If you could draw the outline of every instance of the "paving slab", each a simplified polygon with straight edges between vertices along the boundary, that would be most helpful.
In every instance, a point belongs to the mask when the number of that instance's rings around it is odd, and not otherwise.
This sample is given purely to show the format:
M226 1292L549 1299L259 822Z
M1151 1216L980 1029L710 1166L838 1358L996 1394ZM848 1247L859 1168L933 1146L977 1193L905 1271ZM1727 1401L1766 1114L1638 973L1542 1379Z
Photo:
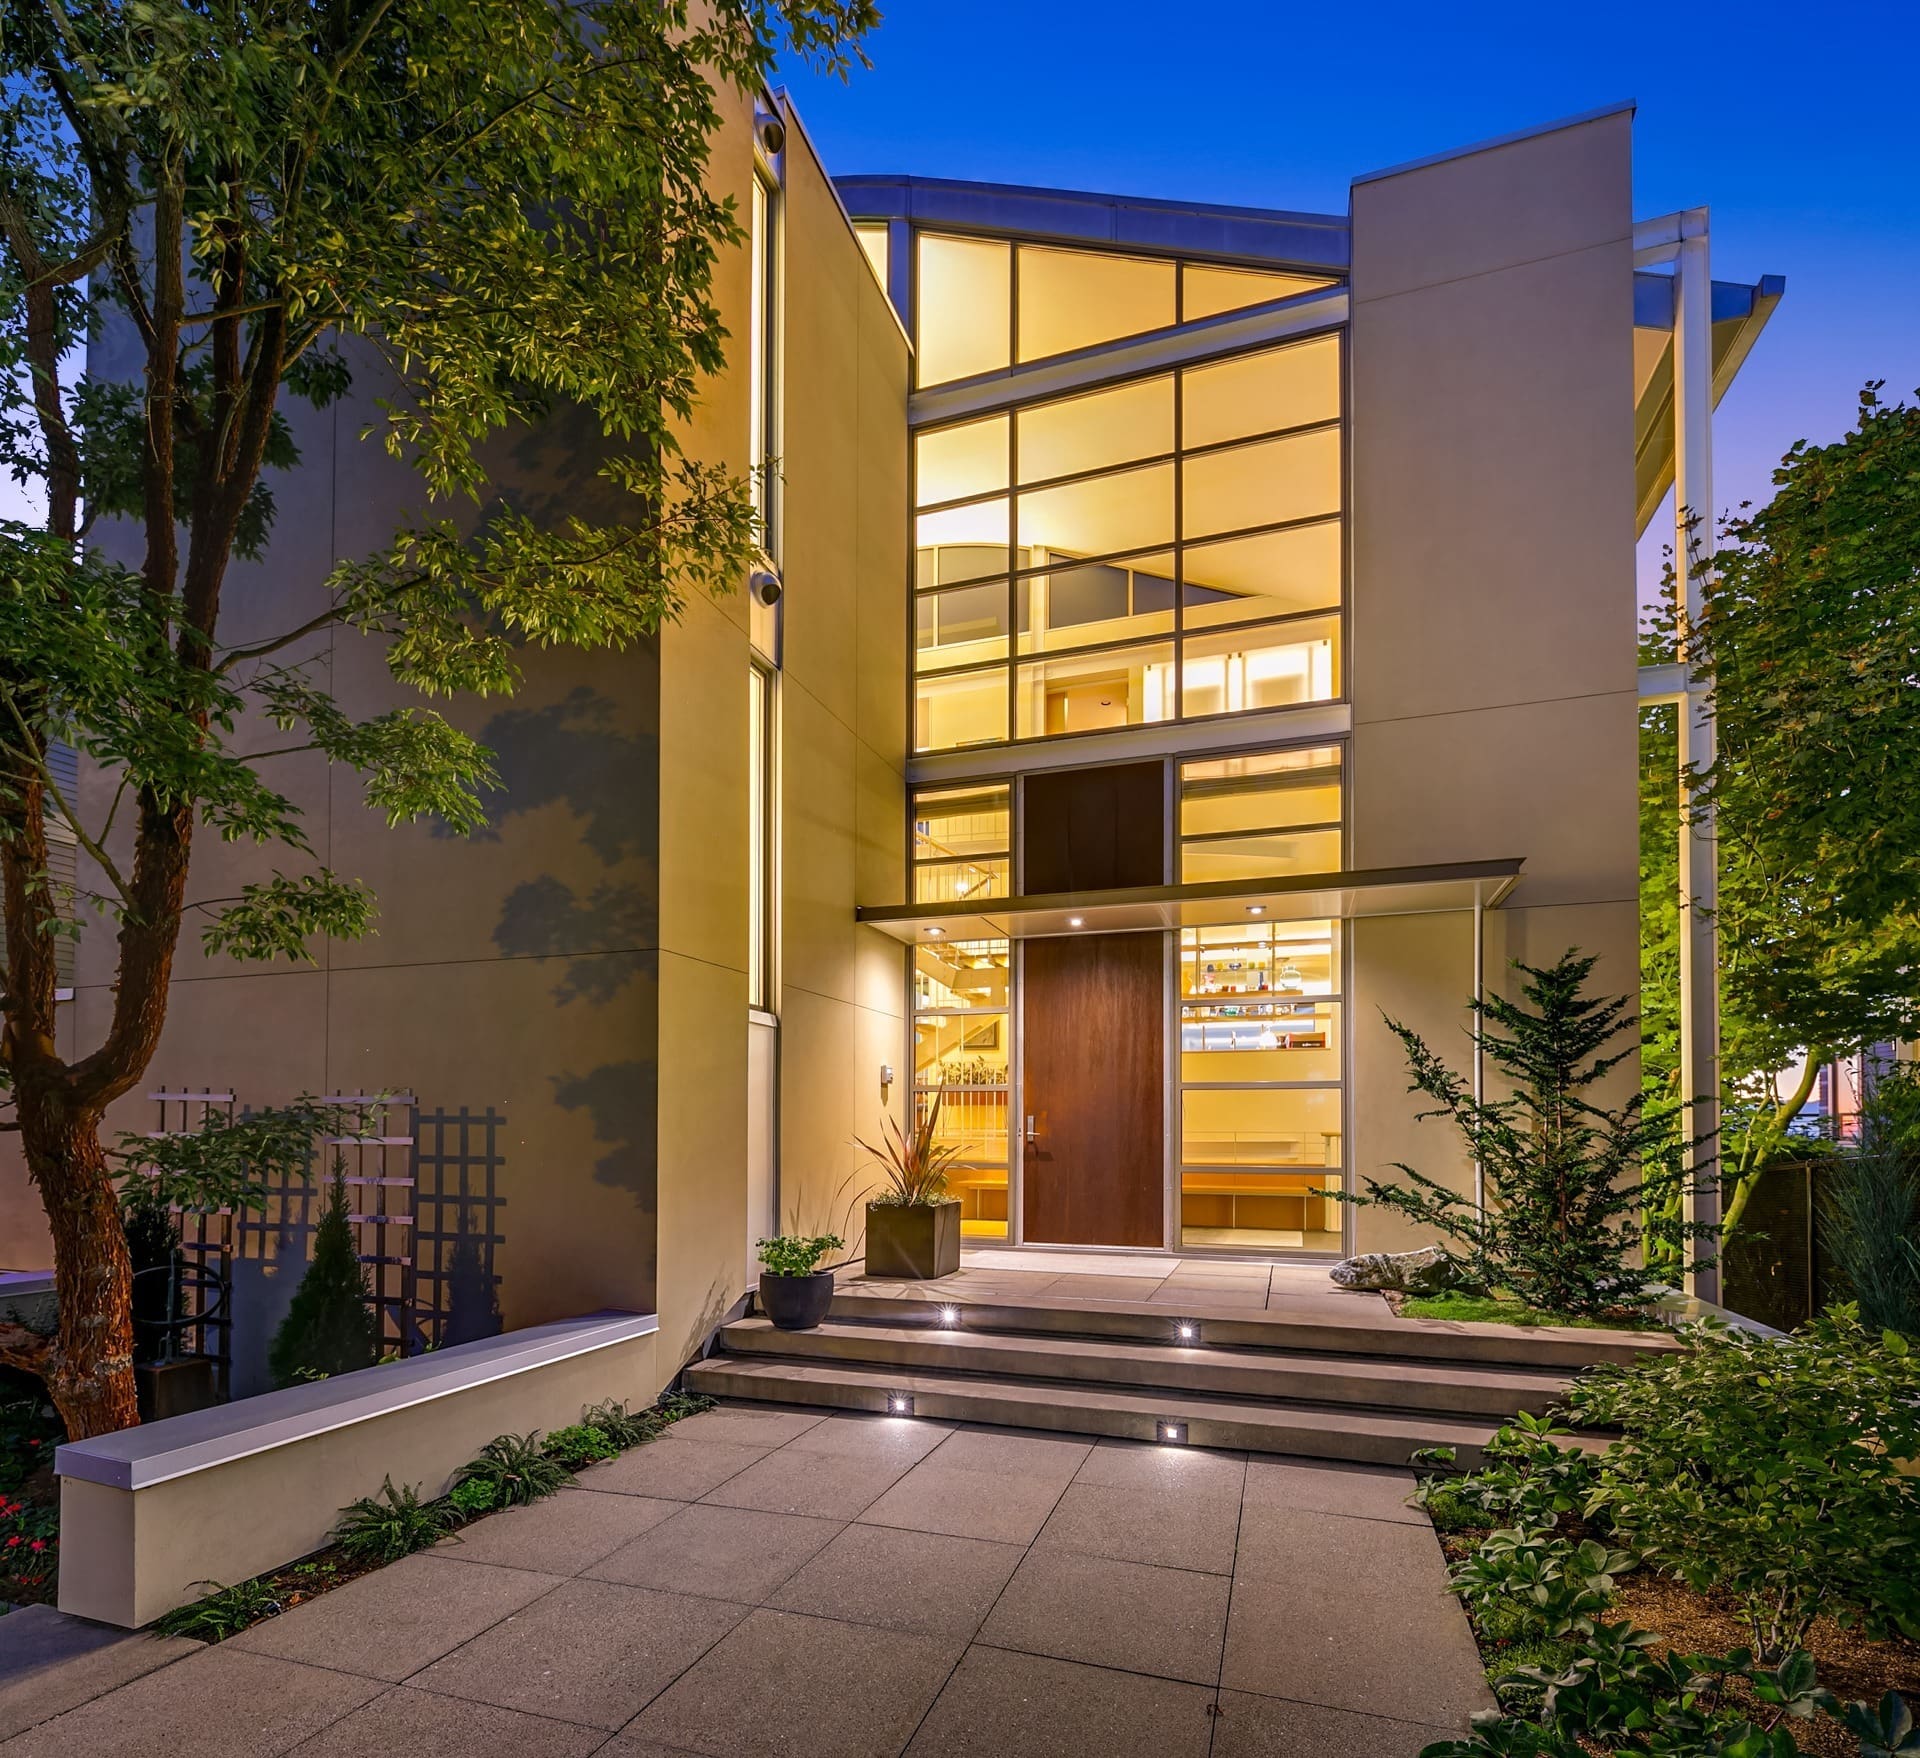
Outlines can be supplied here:
M1424 1528L1431 1525L1425 1513L1411 1501L1417 1482L1412 1472L1390 1467L1257 1457L1249 1461L1244 1496L1249 1509L1323 1513L1388 1521Z
M772 1512L699 1504L685 1509L584 1571L594 1579L756 1605L764 1602L841 1530L841 1522Z
M123 1630L81 1619L44 1605L21 1607L0 1617L0 1740L203 1649L199 1642Z
M845 1521L857 1517L917 1462L911 1458L864 1457L856 1454L802 1451L788 1445L726 1481L702 1499L705 1504L810 1516Z
M801 1752L844 1758L896 1758L951 1674L964 1649L959 1642L763 1609L757 1610L636 1718L626 1733L719 1758L790 1758Z
M942 1445L955 1430L951 1424L916 1418L838 1413L797 1436L784 1450L788 1452L822 1453L902 1461L905 1466L916 1463Z
M1075 1474L1075 1483L1162 1490L1184 1495L1213 1495L1239 1498L1246 1478L1247 1455L1238 1451L1163 1445L1106 1437L1095 1445Z
M421 1689L615 1731L746 1616L745 1606L582 1579L569 1582L424 1670L410 1681Z
M717 1441L768 1448L783 1446L827 1418L827 1410L794 1410L725 1406L680 1419L665 1428L659 1439Z
M1212 1686L1218 1678L1227 1623L1230 1582L1224 1576L1112 1560L1035 1547L1020 1564L978 1634L981 1644Z
M1451 1728L1464 1728L1472 1712L1493 1703L1465 1612L1447 1589L1444 1561L1433 1531L1389 1521L1290 1513L1264 1527L1249 1520L1248 1507L1243 1522L1221 1682L1222 1687Z
M1093 1440L1037 1433L1031 1430L984 1426L958 1428L931 1457L940 1467L1033 1478L1063 1487L1084 1463L1093 1446Z
M967 1653L906 1750L909 1758L1206 1758L1211 1734L1211 1688L975 1645Z
M432 1555L445 1560L574 1575L684 1508L684 1502L570 1487L529 1506L506 1510L477 1521L433 1548Z
M603 1729L404 1687L392 1689L327 1727L297 1748L297 1758L474 1758L487 1752L519 1758L583 1758L602 1749Z
M26 1731L0 1746L5 1758L209 1758L276 1758L386 1689L376 1680L235 1650L224 1643L150 1673Z
M604 1493L624 1493L692 1503L768 1454L772 1447L727 1440L690 1438L672 1441L666 1437L624 1452L618 1459L591 1466L577 1474L578 1487Z
M1458 1731L1233 1691L1221 1692L1211 1758L1416 1758L1426 1745Z
M956 1469L940 1464L938 1452L903 1476L859 1516L862 1523L1026 1545L1039 1534L1066 1485L1032 1477L1006 1477L983 1470Z
M563 1582L562 1575L449 1561L437 1554L410 1556L314 1598L229 1638L222 1648L324 1666L388 1682L399 1682Z
M879 1526L855 1525L847 1527L777 1592L769 1603L776 1608L932 1636L971 1639L1026 1553L1020 1546L970 1538L914 1532Z
M1075 1482L1069 1484L1034 1543L1037 1550L1058 1549L1092 1556L1228 1576L1233 1571L1240 1507L1237 1496L1182 1495L1172 1491Z

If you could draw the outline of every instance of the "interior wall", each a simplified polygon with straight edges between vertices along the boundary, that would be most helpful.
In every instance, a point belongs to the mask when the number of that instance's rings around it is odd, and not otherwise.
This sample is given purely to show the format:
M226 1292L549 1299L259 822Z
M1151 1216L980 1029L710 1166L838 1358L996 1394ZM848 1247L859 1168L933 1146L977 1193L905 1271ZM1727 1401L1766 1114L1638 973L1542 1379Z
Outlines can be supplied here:
M1595 984L1608 993L1637 994L1637 688L1633 557L1631 116L1624 112L1356 185L1353 195L1350 860L1358 869L1521 856L1526 866L1507 905L1487 918L1488 985L1512 994L1511 958L1549 964L1571 945L1600 955ZM1353 1169L1388 1178L1397 1159L1468 1192L1473 1169L1445 1124L1414 1122L1422 1101L1406 1093L1404 1058L1381 1013L1406 1021L1464 1071L1471 1065L1464 1006L1472 990L1471 919L1461 914L1353 924ZM1399 1249L1427 1239L1370 1207L1357 1216L1357 1249ZM1621 1095L1638 1083L1632 1061L1612 1078Z

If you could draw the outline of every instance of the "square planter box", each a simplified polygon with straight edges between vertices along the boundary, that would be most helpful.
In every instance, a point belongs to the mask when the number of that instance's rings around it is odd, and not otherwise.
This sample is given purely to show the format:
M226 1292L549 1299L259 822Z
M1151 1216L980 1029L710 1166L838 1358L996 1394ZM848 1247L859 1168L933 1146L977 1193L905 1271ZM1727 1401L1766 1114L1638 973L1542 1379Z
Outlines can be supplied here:
M866 1211L866 1243L865 1272L869 1277L893 1279L933 1279L957 1273L960 1267L961 1202L951 1199L933 1206L869 1205Z

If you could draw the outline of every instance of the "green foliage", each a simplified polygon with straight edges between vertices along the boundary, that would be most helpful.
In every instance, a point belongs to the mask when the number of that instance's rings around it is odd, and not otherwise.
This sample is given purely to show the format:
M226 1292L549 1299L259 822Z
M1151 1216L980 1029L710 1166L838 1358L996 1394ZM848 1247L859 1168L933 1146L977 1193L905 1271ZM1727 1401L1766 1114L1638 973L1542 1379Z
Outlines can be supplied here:
M286 1387L314 1377L327 1377L373 1366L379 1354L379 1323L369 1303L370 1294L353 1237L345 1185L337 1167L328 1204L316 1230L313 1257L269 1349L269 1366L276 1385Z
M890 1114L882 1117L882 1140L877 1146L861 1140L857 1143L881 1170L886 1187L871 1199L878 1204L898 1206L932 1206L946 1199L949 1172L960 1156L959 1145L938 1143L936 1133L944 1098L944 1089L936 1092L930 1104L919 1108L911 1131L903 1130Z
M1812 1091L1809 1078L1781 1099L1774 1082L1806 1050L1810 1067L1870 1044L1920 1034L1920 836L1920 693L1912 689L1913 655L1920 646L1920 407L1883 401L1868 385L1852 430L1830 446L1794 445L1773 474L1773 499L1724 522L1704 580L1706 620L1693 634L1694 658L1714 687L1718 760L1702 780L1701 800L1714 811L1719 878L1723 1181L1729 1234ZM1643 722L1641 907L1647 1080L1667 1099L1677 1093L1677 762L1670 713ZM1668 601L1646 631L1643 658L1674 658L1676 623L1670 574Z
M165 1025L168 969L189 918L211 954L243 960L312 959L314 939L369 933L376 903L360 882L320 865L284 765L304 752L359 774L366 805L387 820L475 830L496 777L490 754L422 698L514 690L527 649L623 650L655 635L697 593L731 589L746 575L760 537L748 480L680 452L704 384L728 365L715 265L746 241L737 201L708 173L717 131L785 63L846 73L879 15L873 0L576 0L386 0L369 8L248 0L214 6L92 0L87 5L8 7L0 46L0 468L46 510L38 521L0 520L0 848L9 972L0 1090L29 1070L48 1102L21 1110L24 1153L50 1212L99 1216L100 1169L72 1140L142 1078ZM301 466L288 400L325 409L353 389L376 442L414 486L382 503L435 510L362 533L279 627L224 616L231 559L263 557L275 530L274 476ZM58 1379L99 1424L128 1420L132 1386L114 1351L128 1293L122 1276L63 1326ZM55 951L83 911L110 919L118 954L99 1035L63 1059ZM193 845L211 835L297 856L227 897L195 894ZM356 720L331 693L333 636L373 636L395 700ZM545 432L594 478L529 496L510 436ZM47 759L54 740L76 747L108 784L70 798ZM48 834L83 851L79 887L54 877Z
M215 1643L242 1631L260 1620L278 1615L283 1607L266 1580L254 1579L223 1588L209 1581L195 1584L214 1589L205 1597L169 1612L156 1621L153 1627L160 1635L184 1637Z
M1818 1224L1822 1244L1869 1328L1920 1336L1920 1156L1890 1140L1869 1140L1857 1153L1836 1156L1821 1183Z
M665 1422L670 1423L716 1408L717 1400L705 1395L677 1389L668 1392L659 1399L656 1407Z
M1451 1572L1454 1591L1472 1606L1500 1603L1533 1631L1552 1640L1590 1634L1595 1621L1612 1599L1616 1577L1637 1565L1633 1553L1611 1549L1593 1538L1575 1541L1538 1528L1520 1527L1492 1530L1471 1555Z
M1906 1701L1896 1693L1886 1693L1878 1705L1855 1703L1847 1706L1844 1716L1847 1725L1861 1740L1861 1758L1920 1758L1920 1729Z
M568 1471L574 1472L594 1463L617 1457L621 1449L605 1431L585 1422L558 1428L548 1434L545 1444L546 1454Z
M1579 1421L1624 1430L1605 1455L1588 1509L1605 1513L1622 1539L1698 1591L1722 1592L1735 1600L1757 1653L1772 1660L1798 1649L1818 1613L1861 1623L1872 1633L1920 1631L1920 1479L1903 1476L1894 1462L1920 1456L1920 1362L1898 1334L1870 1335L1850 1308L1835 1308L1789 1338L1765 1338L1716 1326L1690 1327L1687 1348L1600 1370L1573 1385L1568 1402Z
M471 1519L494 1511L498 1503L498 1492L495 1484L488 1479L474 1478L456 1484L445 1499L462 1519Z
M341 1517L332 1534L333 1541L354 1562L383 1565L434 1544L459 1524L459 1512L447 1500L421 1501L417 1485L396 1488L387 1477L378 1496L359 1498L341 1510Z
M804 1276L816 1273L822 1260L831 1252L844 1248L845 1241L837 1235L826 1234L818 1236L780 1235L756 1242L758 1259L767 1273L777 1276Z
M632 1413L624 1401L607 1400L585 1408L582 1413L582 1423L600 1431L618 1448L625 1450L651 1441L660 1433L664 1419L651 1409Z
M1484 1462L1475 1472L1462 1476L1432 1475L1423 1478L1418 1495L1431 1516L1435 1500L1444 1495L1466 1525L1551 1531L1566 1517L1585 1508L1597 1483L1597 1460L1579 1448L1561 1443L1572 1432L1546 1419L1521 1413L1498 1431L1482 1448ZM1418 1463L1451 1463L1451 1449L1435 1449Z
M525 1505L557 1492L572 1480L569 1468L543 1452L538 1431L522 1436L504 1434L487 1443L480 1454L459 1469L454 1478L454 1489L471 1482L484 1482L492 1487L497 1507Z
M193 1130L157 1137L123 1131L118 1140L115 1155L126 1168L120 1188L123 1205L175 1205L188 1210L228 1208L263 1211L267 1186L307 1178L316 1143L321 1137L351 1133L360 1109L327 1104L305 1094L290 1104L231 1117L210 1108Z
M1520 964L1522 1001L1491 995L1473 1003L1473 1037L1512 1096L1484 1100L1409 1027L1387 1020L1407 1053L1412 1090L1435 1102L1423 1116L1449 1118L1486 1175L1487 1207L1402 1163L1406 1184L1365 1177L1365 1192L1343 1200L1379 1204L1447 1237L1474 1284L1504 1289L1541 1311L1588 1314L1639 1301L1642 1279L1630 1260L1641 1244L1644 1211L1683 1182L1670 1115L1647 1111L1641 1092L1614 1108L1597 1103L1588 1093L1634 1052L1634 1047L1609 1048L1635 1025L1624 998L1590 998L1583 991L1597 961L1571 950L1550 968Z
M1495 1323L1526 1329L1547 1326L1645 1330L1658 1328L1659 1321L1651 1317L1558 1313L1541 1310L1509 1297L1450 1291L1438 1294L1407 1297L1398 1308L1405 1317L1468 1323Z

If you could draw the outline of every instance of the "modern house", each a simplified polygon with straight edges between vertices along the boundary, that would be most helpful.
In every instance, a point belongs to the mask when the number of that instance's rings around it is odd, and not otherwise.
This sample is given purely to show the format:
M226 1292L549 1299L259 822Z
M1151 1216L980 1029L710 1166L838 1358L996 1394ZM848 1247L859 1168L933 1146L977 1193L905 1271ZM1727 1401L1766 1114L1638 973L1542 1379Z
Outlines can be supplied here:
M1467 999L1574 944L1597 954L1606 991L1637 989L1635 545L1675 478L1675 412L1693 381L1722 393L1780 297L1779 281L1710 285L1708 371L1683 329L1689 288L1658 263L1704 235L1689 216L1635 228L1629 105L1356 179L1345 214L1278 212L900 177L829 177L784 96L732 113L711 170L752 228L715 285L735 349L686 438L691 454L744 469L766 462L764 567L624 655L531 654L518 698L454 710L500 757L492 829L474 840L385 827L318 758L291 781L329 866L370 881L382 901L374 939L317 945L312 968L240 967L184 942L152 1090L267 1105L300 1094L405 1094L413 1103L414 1228L471 1240L508 1330L607 1308L659 1314L652 1384L667 1381L749 1289L753 1241L783 1224L854 1234L868 1174L854 1140L940 1096L971 1243L1317 1259L1413 1243L1390 1217L1333 1199L1398 1160L1472 1190L1474 1169L1409 1096L1389 1015L1468 1066ZM332 562L380 542L417 490L360 432L384 387L365 372L345 408L291 411L302 450L267 557L233 574L248 624L297 624ZM497 452L498 491L540 509L593 492L592 466L561 421ZM393 691L374 645L342 634L314 649L345 702L374 712ZM1 1267L35 1268L44 1235L17 1164L0 1179ZM68 1023L76 1047L97 1032L109 1000L110 942L82 938ZM260 874L250 853L209 848L195 880L211 896ZM133 1096L118 1122L155 1128L160 1098Z

